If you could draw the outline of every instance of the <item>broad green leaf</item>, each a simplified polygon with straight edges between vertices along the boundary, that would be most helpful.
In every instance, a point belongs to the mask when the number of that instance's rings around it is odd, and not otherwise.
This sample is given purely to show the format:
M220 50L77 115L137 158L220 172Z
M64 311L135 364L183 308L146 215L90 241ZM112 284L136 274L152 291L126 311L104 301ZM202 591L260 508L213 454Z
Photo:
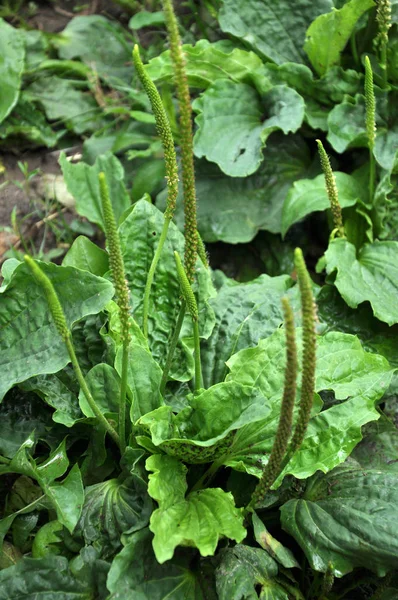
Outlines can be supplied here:
M283 202L292 183L305 175L310 163L310 157L308 147L302 138L296 135L285 136L279 133L274 133L271 142L263 151L263 161L257 172L250 177L234 178L226 176L216 165L205 160L196 161L195 167L198 208L198 227L204 241L209 242L221 241L235 244L250 242L261 228L278 234L281 230L281 217ZM177 201L176 222L182 231L184 226L182 187ZM162 207L165 201L165 195L162 191Z
M243 524L243 511L235 507L232 493L227 493L218 488L208 489L192 492L185 498L187 488L186 477L187 468L178 460L172 457L158 454L146 459L146 469L152 473L149 477L148 492L152 498L158 502L159 508L152 513L150 524L150 529L154 534L153 547L157 560L161 564L173 557L175 549L178 545L192 546L197 548L202 556L214 555L219 539L223 536L241 542L247 534Z
M195 574L179 562L174 563L169 561L164 565L160 565L155 558L152 547L152 535L147 528L135 533L129 538L129 542L113 560L107 579L107 588L111 592L110 600L169 600L182 598L192 600L204 600L199 581Z
M145 482L136 475L132 475L125 479L121 477L90 486L85 491L85 499L81 517L78 528L82 533L87 544L91 544L99 550L104 558L121 548L121 533L132 533L145 527L148 523L152 508L152 503L148 495Z
M238 48L233 45L227 46L224 40L220 42L212 43L202 38L194 46L184 43L183 48L186 59L186 68L188 80L190 87L205 89L219 79L230 79L237 82L241 81L249 83L255 76L255 71L261 69L263 64L260 58L254 53ZM168 83L173 76L173 69L169 49L150 61L146 67L146 71L150 78L158 85Z
M62 121L65 127L71 130L77 134L81 134L88 131L93 131L104 122L102 114L95 99L74 85L74 83L70 80L55 76L47 77L41 76L24 90L24 97L30 101L35 103L39 103L44 109L46 115L49 120Z
M225 0L219 16L221 29L226 32L241 40L266 58L279 64L287 62L301 63L306 62L306 56L303 50L306 30L315 18L322 14L330 11L333 7L333 0L314 0L310 2L306 0L280 0L277 5L270 0Z
M216 570L216 583L218 596L220 600L257 600L258 596L256 590L257 586L265 584L271 578L277 575L278 569L276 562L263 550L240 544L223 551L221 555L221 560Z
M128 378L128 385L132 394L132 402L130 415L133 422L137 421L140 417L160 407L163 403L160 392L160 386L162 375L162 371L150 352L146 349L136 344L131 344L129 349ZM121 377L123 348L119 347L116 355L115 364L115 368Z
M333 332L317 338L317 348L316 391L333 390L337 400L347 400L320 413L319 399L315 401L313 413L303 444L292 458L275 485L279 486L284 476L289 473L298 478L306 478L319 469L326 472L344 460L361 438L361 426L380 417L374 405L388 387L393 372L384 357L365 352L356 336ZM246 385L254 385L260 389L271 412L267 418L257 423L245 426L237 432L226 457L222 459L224 464L257 476L261 474L260 464L265 465L272 446L277 427L283 388L285 353L284 331L278 330L270 337L261 341L257 347L243 350L233 356L227 363L231 371L228 378ZM301 339L298 335L298 354L300 359Z
M162 11L149 12L144 10L139 11L130 20L128 25L130 29L137 30L146 27L156 26L163 25L165 21L164 15Z
M22 75L24 68L25 49L23 36L19 30L13 27L0 18L0 77L2 90L0 101L0 123L4 120L11 111L17 102L20 89Z
M121 224L119 230L122 250L131 297L132 313L140 326L142 320L143 300L148 271L163 227L164 217L160 210L144 200L139 200ZM171 223L155 275L149 304L148 323L148 332L149 346L155 360L163 366L179 311L180 287L175 267L174 250L184 255L184 237L173 223ZM211 275L198 258L196 281L194 287L197 296L199 312L199 327L201 337L209 337L214 324L214 312L208 304L208 299L214 295L211 279ZM190 380L193 366L191 349L184 338L192 336L192 320L187 314L181 337L183 344L177 348L171 377L183 380Z
M387 468L381 469L366 469L342 466L325 475L317 475L309 482L303 499L291 500L281 507L282 527L295 538L305 553L313 569L326 572L330 564L333 573L340 577L358 567L364 567L382 576L396 567L398 554L398 520L396 506L398 499L398 475Z
M14 566L0 571L0 600L19 600L23 599L30 600L34 598L38 600L54 598L58 600L93 600L93 591L89 585L75 579L69 569L68 561L65 557L57 556L48 556L40 559L25 557Z
M328 118L328 133L327 140L337 152L342 153L350 147L367 147L366 129L365 125L366 121L365 101L363 95L356 94L354 101L348 99L337 105L330 112Z
M304 49L317 73L321 76L327 72L333 66L339 64L340 60L340 56L356 26L357 21L364 13L375 5L374 0L351 0L338 10L333 7L330 13L319 15L309 27L306 33L306 37Z
M60 378L56 373L52 375L41 375L29 379L19 385L22 390L34 392L48 404L55 409L52 417L55 422L61 423L67 427L71 427L80 419L84 417L80 409L76 392L68 386L68 382ZM32 426L29 433L33 430Z
M65 367L70 359L64 343L56 328L48 308L48 304L43 290L31 273L27 265L22 264L16 268L6 289L0 296L0 320L2 331L0 343L0 398L14 385L39 374L54 373ZM51 264L40 263L40 267L52 281L64 311L69 328L86 315L98 313L113 296L113 287L109 281L70 267L62 267Z
M130 205L130 201L124 183L124 171L122 166L118 159L110 153L106 153L104 156L98 157L94 165L91 166L84 163L73 164L69 162L64 154L61 155L59 160L68 190L76 200L76 211L90 221L97 224L104 230L98 176L101 171L105 173L115 217L117 222Z
M324 210L330 208L330 201L327 194L324 175L322 173L313 179L305 179L295 182L287 195L283 206L282 217L282 235L285 235L289 228L294 224L312 212ZM368 192L357 179L350 175L340 172L335 172L336 182L339 195L339 202L342 208L352 206L361 199L365 199Z
M120 385L120 379L115 369L109 365L104 363L99 363L92 368L86 375L86 382L97 405L103 414L118 413L119 407ZM90 407L82 390L79 391L79 403L81 410L86 417L95 417L94 413Z
M98 73L100 77L111 83L113 87L118 84L123 86L130 85L133 71L131 61L132 46L126 41L125 30L117 22L111 21L100 15L90 15L88 16L77 16L70 21L57 40L59 57L65 59L80 58L83 62Z
M230 357L241 349L255 346L261 338L265 338L275 331L283 322L281 298L286 295L293 284L293 280L287 276L280 276L272 278L265 274L250 282L239 284L234 282L221 288L215 298L211 300L211 305L215 312L216 323L211 336L201 344L201 355L204 384L207 387L224 380L228 372L226 363ZM296 290L293 295L298 296Z
M355 247L344 239L336 239L331 242L325 254L326 264L326 270L328 274L338 271L334 282L341 295L350 307L355 308L364 301L370 302L374 313L377 318L391 325L398 322L398 306L396 301L398 290L398 266L397 262L398 250L398 242L376 242L364 245L359 251L357 257Z
M252 515L252 520L256 542L272 557L286 568L300 568L299 564L292 553L291 550L282 545L279 541L272 536L255 512Z
M196 121L198 128L194 138L194 150L197 157L206 157L209 161L217 163L221 170L228 175L235 177L245 177L257 171L263 159L262 150L270 134L278 129L287 134L298 130L304 118L304 99L294 90L284 85L273 87L261 97L254 88L244 83L237 83L226 80L218 80L194 103L193 108L198 114Z
M205 463L226 452L231 443L231 436L227 435L241 428L249 423L257 422L265 417L269 411L262 396L251 387L242 386L233 382L224 382L215 385L190 399L189 405L175 416L170 406L165 406L146 415L140 419L139 424L146 428L151 434L152 443L167 453L189 463Z
M95 275L102 276L109 270L109 265L108 254L85 236L78 236L74 241L71 247L65 256L62 262L62 266L70 266L85 270Z

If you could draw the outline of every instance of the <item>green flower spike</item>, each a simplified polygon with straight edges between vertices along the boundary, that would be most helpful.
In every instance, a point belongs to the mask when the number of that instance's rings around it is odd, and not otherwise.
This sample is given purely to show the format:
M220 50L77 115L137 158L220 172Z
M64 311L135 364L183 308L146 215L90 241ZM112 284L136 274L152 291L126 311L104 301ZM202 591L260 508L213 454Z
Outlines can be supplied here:
M374 150L376 134L376 104L373 81L373 74L371 65L368 55L365 58L365 93L366 115L366 128L368 141L370 166L369 185L369 199L371 203L373 201L375 184L376 170L376 165L374 155Z
M379 47L380 55L380 60L379 62L383 77L383 88L385 89L388 84L388 73L387 56L388 36L389 30L392 26L391 11L391 0L377 0L377 9L376 18L378 25L378 34L375 39L375 45Z
M148 323L149 303L150 295L155 273L167 235L169 226L174 214L178 192L178 168L174 143L170 124L160 96L154 84L146 73L140 55L139 50L136 44L133 51L133 59L134 65L141 82L150 101L155 118L157 131L161 139L164 151L167 184L168 192L166 208L164 215L165 219L158 245L154 254L147 278L144 295L143 306L143 332L146 338L148 335Z
M321 141L318 139L317 141L320 160L325 179L326 188L331 207L332 215L335 229L339 237L345 237L341 207L338 199L338 192L335 177L327 154Z
M129 291L126 280L124 265L117 228L105 175L102 171L99 175L99 183L106 237L108 246L110 268L116 292L116 298L119 309L123 347L122 362L121 383L119 403L119 434L123 452L125 448L126 438L126 404L127 382L128 363L130 336L130 316Z
M298 365L293 312L288 300L286 297L282 299L286 339L286 365L285 372L284 389L278 428L268 462L264 470L260 480L254 491L246 512L252 512L257 504L261 502L265 497L270 488L281 472L281 467L287 448L292 428L293 412L296 394L296 385Z
M285 467L293 454L299 449L303 440L307 429L312 407L315 385L316 349L316 334L315 330L316 316L316 308L312 290L312 283L308 272L305 263L301 249L296 248L294 255L294 262L300 291L301 301L303 338L302 374L301 383L301 394L299 412L295 428L286 457L283 462Z
M180 113L180 136L183 190L184 198L185 224L185 251L184 262L188 280L192 283L194 279L198 243L197 230L197 216L193 146L192 123L192 110L187 77L185 67L185 60L181 45L181 41L178 29L178 23L174 12L172 0L163 0L163 7L170 45L170 53L174 69L175 81Z
M174 252L178 277L185 302L191 316L193 324L194 350L195 366L195 391L197 392L202 386L201 359L200 358L200 343L198 321L198 309L195 296L178 253Z
M61 305L58 297L51 281L30 256L25 255L24 259L34 276L44 291L54 323L59 334L63 339L67 348L72 365L80 386L84 394L91 409L97 418L100 424L106 430L120 448L120 439L117 433L104 416L94 400L85 380L76 356L71 334Z

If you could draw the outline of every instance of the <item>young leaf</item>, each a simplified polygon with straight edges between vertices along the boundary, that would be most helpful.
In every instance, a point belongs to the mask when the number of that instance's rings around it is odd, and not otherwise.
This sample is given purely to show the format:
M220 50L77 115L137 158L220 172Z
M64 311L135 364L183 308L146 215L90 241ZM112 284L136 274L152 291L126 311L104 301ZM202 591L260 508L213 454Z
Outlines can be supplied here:
M6 289L0 296L0 306L2 330L0 345L0 399L5 392L15 384L26 380L33 376L46 373L54 373L65 367L69 360L68 353L62 338L58 333L48 308L46 296L41 286L32 275L27 265L22 264L16 268ZM66 317L68 327L85 316L100 312L113 296L113 287L109 281L71 267L62 267L51 264L40 263L40 267L50 279L55 289Z
M398 543L396 533L398 525L395 507L398 500L398 474L389 471L388 467L376 470L370 469L366 470L341 466L325 476L315 476L309 483L303 499L290 501L283 505L281 510L283 528L294 537L303 549L312 568L325 573L329 566L338 578L350 572L356 567L364 567L383 577L390 569L395 569L398 553ZM312 542L316 535L316 545Z
M190 494L185 498L187 488L186 477L187 468L179 461L173 457L156 454L147 459L146 464L147 470L153 473L149 477L148 492L152 498L158 502L159 508L153 512L150 522L150 528L154 535L153 546L157 560L161 564L173 557L175 549L178 545L188 545L198 548L202 556L214 555L220 537L225 536L238 542L242 541L246 535L246 531L243 525L243 517L242 510L235 507L232 493L227 493L218 488L201 490Z
M245 177L257 171L263 159L262 150L270 134L278 129L287 134L298 130L304 118L304 99L294 90L284 85L273 87L261 97L254 88L244 83L236 83L225 80L219 80L204 93L194 104L194 109L200 114L195 118L198 128L194 140L195 155L200 158L205 156L209 161L217 163L221 170L228 175L235 177Z
M77 164L73 164L68 161L64 153L62 153L59 160L68 190L76 200L76 210L80 215L85 217L90 221L99 225L103 231L105 228L101 205L100 189L98 176L100 172L104 172L107 180L110 191L110 196L116 221L118 223L122 215L130 207L130 200L124 184L124 171L122 165L115 156L109 152L97 158L93 166L82 162Z
M325 186L324 175L322 174L312 179L303 179L294 183L287 195L283 204L282 219L282 235L285 235L288 230L292 225L311 213L317 211L325 210L330 208L330 203ZM362 198L366 198L367 190L357 179L352 176L342 172L334 172L339 193L339 204L344 208L353 205Z
M71 247L65 256L62 262L62 266L70 266L85 270L95 275L102 277L109 269L109 260L107 252L100 248L85 236L78 236L74 241Z
M357 256L355 247L347 241L342 239L336 239L331 241L328 249L325 254L327 274L337 271L335 285L344 299L350 307L355 308L364 301L370 302L374 313L377 318L391 325L398 323L398 306L396 300L398 289L398 267L397 262L398 242L376 242L364 245L360 250Z
M320 76L324 75L330 67L339 64L340 60L340 55L347 43L353 31L358 20L364 13L375 5L373 0L351 0L338 10L333 7L331 12L318 16L307 30L304 48L314 68Z

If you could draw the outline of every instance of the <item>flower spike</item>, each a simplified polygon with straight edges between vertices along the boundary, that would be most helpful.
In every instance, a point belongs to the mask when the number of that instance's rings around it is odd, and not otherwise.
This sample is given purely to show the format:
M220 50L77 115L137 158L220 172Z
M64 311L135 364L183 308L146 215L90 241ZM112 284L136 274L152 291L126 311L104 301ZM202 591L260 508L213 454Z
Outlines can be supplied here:
M286 341L286 363L283 395L280 415L278 427L269 459L259 482L254 491L246 512L252 512L257 504L262 501L282 470L283 459L287 449L292 428L293 412L296 394L296 384L298 367L295 334L294 318L292 309L288 300L285 296L282 300L283 307Z
M96 403L88 387L81 369L76 355L70 330L68 327L65 315L54 287L51 281L34 260L29 255L25 255L24 259L35 278L44 291L54 323L58 332L63 339L67 349L76 377L91 409L97 418L99 423L109 434L121 449L121 441L117 433L112 426L107 420Z
M345 237L341 207L338 198L338 193L335 176L331 167L330 161L328 156L321 141L318 138L317 142L320 159L321 164L325 179L326 188L331 207L334 225L335 228L339 237Z
M163 0L163 7L170 45L170 53L174 69L175 81L180 111L180 125L182 176L184 199L185 223L185 251L184 260L186 273L189 281L193 283L197 254L197 218L194 161L193 156L192 111L189 89L185 66L185 58L182 50L178 24L174 10L172 0Z
M127 382L128 363L130 336L130 318L129 289L126 281L124 265L116 223L110 198L105 174L102 171L99 175L99 183L106 237L109 251L109 262L116 292L116 297L120 312L121 331L123 346L122 363L121 382L119 402L119 433L122 452L124 451L126 442L126 404Z

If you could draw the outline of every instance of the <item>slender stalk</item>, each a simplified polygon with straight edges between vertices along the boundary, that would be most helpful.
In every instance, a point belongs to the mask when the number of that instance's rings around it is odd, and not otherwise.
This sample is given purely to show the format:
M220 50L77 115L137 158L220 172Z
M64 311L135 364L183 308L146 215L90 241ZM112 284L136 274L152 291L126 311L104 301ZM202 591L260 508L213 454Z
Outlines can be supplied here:
M174 143L171 127L161 98L154 84L146 73L139 52L138 46L136 44L133 51L133 59L136 70L142 84L150 101L155 118L157 130L163 145L166 170L166 176L168 193L165 214L165 219L160 238L149 269L144 293L143 308L143 334L148 338L148 319L150 295L155 273L167 235L169 226L174 214L178 192L178 168Z
M193 326L194 348L195 372L195 392L199 392L200 389L203 388L203 383L201 365L200 344L199 327L198 320L193 320Z
M313 295L311 280L307 270L301 249L296 248L294 255L294 260L300 291L302 315L303 327L303 350L302 365L301 394L299 412L294 432L287 451L282 463L282 471L289 462L294 453L299 449L306 433L311 412L315 387L316 345L316 333L315 329L316 311Z
M376 110L376 103L374 91L372 67L368 55L365 58L365 93L366 115L366 127L368 142L370 167L369 182L369 199L370 203L373 203L375 189L376 169L376 165L374 156L374 152L376 133L376 122L375 118Z
M30 256L25 255L24 260L28 265L34 276L44 290L51 314L58 332L63 339L68 351L70 359L80 386L84 394L91 409L97 418L99 422L105 429L120 448L122 444L117 433L104 416L93 398L85 380L76 356L70 331L66 321L65 315L55 290L51 281Z
M185 226L185 247L184 264L188 280L192 283L194 279L198 243L197 232L197 218L193 146L192 123L192 110L188 83L185 66L185 59L181 45L181 40L178 28L178 23L174 12L172 0L163 0L163 7L170 45L170 53L174 69L175 81L180 113L180 137L182 172L182 178L184 198Z
M293 412L296 394L296 385L298 365L297 364L297 353L293 312L291 307L287 298L283 298L282 301L283 306L286 338L286 365L283 396L278 427L269 460L253 493L249 504L246 509L246 513L252 512L257 504L263 500L271 487L281 472L282 463L287 449L292 428Z
M176 263L177 272L182 292L193 322L194 351L195 361L195 392L198 392L202 386L202 378L200 352L200 342L198 322L198 309L196 299L178 253L175 250L174 254Z
M0 463L2 464L6 464L7 466L10 462L10 459L5 458L7 457L0 456Z
M121 440L119 436L104 416L95 401L88 387L76 356L72 340L69 337L64 340L71 360L72 365L80 386L92 411L104 427L120 448L121 448Z
M354 30L350 38L350 44L353 57L354 61L356 65L360 65L360 62L358 52L356 38L356 34Z
M149 269L144 292L143 305L143 333L146 338L148 337L148 323L149 303L152 286L157 265L160 259L161 255L168 232L171 219L166 217L165 218L160 238Z
M318 139L317 141L320 160L325 179L325 184L331 208L335 230L337 231L337 236L344 237L345 233L343 223L341 207L338 198L338 193L335 176L331 167L330 161L321 141Z
M225 456L222 456L212 463L210 466L191 489L190 492L193 492L202 489L210 484L219 468L221 467L225 459Z
M175 352L178 342L185 315L186 309L186 304L185 300L182 300L173 336L170 343L165 365L164 365L162 378L160 386L160 392L163 397L165 390L167 384L169 372L171 368Z
M128 363L130 336L130 320L129 291L126 280L124 265L117 228L105 175L104 173L99 173L99 182L105 231L108 245L110 268L116 291L116 300L119 307L119 312L121 325L122 349L122 360L121 381L119 401L119 434L122 454L126 446L126 399L128 368Z

